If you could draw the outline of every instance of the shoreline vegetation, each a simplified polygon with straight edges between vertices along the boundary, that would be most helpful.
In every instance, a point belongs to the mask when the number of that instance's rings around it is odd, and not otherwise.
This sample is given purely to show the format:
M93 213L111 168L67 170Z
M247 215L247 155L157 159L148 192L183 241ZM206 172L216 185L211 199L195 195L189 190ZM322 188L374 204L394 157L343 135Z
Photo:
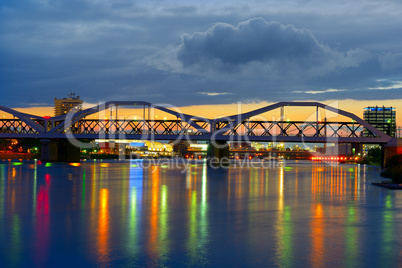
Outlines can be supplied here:
M380 175L385 178L391 179L393 184L402 184L402 154L397 154L387 159L385 166L385 168L381 173Z
M23 153L9 152L7 153L0 153L0 159L4 160L11 159L15 160L22 159L40 159L40 154L34 153Z
M381 166L381 148L377 147L375 148L371 148L367 151L367 155L360 160L359 163L360 164L365 164L373 166Z

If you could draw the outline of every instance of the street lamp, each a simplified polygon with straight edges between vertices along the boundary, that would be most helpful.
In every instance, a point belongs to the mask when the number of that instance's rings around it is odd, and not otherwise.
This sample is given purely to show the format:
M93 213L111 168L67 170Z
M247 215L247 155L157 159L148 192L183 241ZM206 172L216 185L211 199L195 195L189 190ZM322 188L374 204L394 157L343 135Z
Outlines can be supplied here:
M391 119L388 119L387 122L387 135L391 136Z

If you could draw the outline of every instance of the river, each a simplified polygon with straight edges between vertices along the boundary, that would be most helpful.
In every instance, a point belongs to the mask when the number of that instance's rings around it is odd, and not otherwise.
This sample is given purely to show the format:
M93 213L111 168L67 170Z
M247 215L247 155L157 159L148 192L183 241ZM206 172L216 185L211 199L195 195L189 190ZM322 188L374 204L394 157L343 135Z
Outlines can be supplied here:
M333 164L305 161L290 161L276 162L271 165L231 165L227 170L207 168L205 162L153 162L138 160L83 161L79 163L45 163L35 160L1 160L0 168L0 267L366 267L396 267L402 265L402 196L402 192L380 188L370 183L381 181L380 168L363 165Z

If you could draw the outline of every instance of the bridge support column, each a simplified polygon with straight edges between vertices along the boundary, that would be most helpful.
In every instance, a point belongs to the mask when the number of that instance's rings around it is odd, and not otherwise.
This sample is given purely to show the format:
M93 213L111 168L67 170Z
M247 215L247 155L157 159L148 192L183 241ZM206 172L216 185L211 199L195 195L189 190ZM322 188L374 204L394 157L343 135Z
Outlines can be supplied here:
M220 140L216 140L210 142L207 149L207 163L209 167L215 168L224 167L228 167L230 162L229 157L229 146L227 142L225 141Z
M41 150L41 160L47 162L80 162L80 148L73 145L66 139L60 139L56 140L50 139L42 139L41 142L42 143Z
M402 154L402 140L397 138L394 138L384 146L380 146L382 147L382 161L381 166L384 167L387 160L389 158L397 154Z

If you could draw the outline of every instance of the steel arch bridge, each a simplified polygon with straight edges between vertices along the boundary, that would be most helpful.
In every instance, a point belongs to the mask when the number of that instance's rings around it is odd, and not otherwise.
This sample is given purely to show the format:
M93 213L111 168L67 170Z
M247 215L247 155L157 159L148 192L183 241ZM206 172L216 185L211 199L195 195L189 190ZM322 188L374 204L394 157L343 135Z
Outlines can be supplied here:
M392 138L369 124L354 114L317 102L280 102L248 112L217 119L212 119L181 113L178 108L153 104L148 102L140 101L110 101L84 110L54 117L42 117L17 111L1 105L0 110L12 116L12 118L0 118L0 138L24 138L57 139L73 138L80 139L131 139L154 140L179 140L183 139L200 140L279 142L362 143L387 144ZM272 120L258 120L252 119L273 110L285 107L315 107L317 111L316 120L308 121L290 121L280 117L278 121ZM117 113L118 107L126 107L142 109L143 115L141 119L118 118ZM318 120L318 109L323 109L347 118L343 121L336 121ZM108 109L116 111L116 117L107 119L95 119L90 117ZM156 110L169 114L172 119L166 120L157 120L150 117L150 112ZM368 135L363 136L363 128L367 131Z

